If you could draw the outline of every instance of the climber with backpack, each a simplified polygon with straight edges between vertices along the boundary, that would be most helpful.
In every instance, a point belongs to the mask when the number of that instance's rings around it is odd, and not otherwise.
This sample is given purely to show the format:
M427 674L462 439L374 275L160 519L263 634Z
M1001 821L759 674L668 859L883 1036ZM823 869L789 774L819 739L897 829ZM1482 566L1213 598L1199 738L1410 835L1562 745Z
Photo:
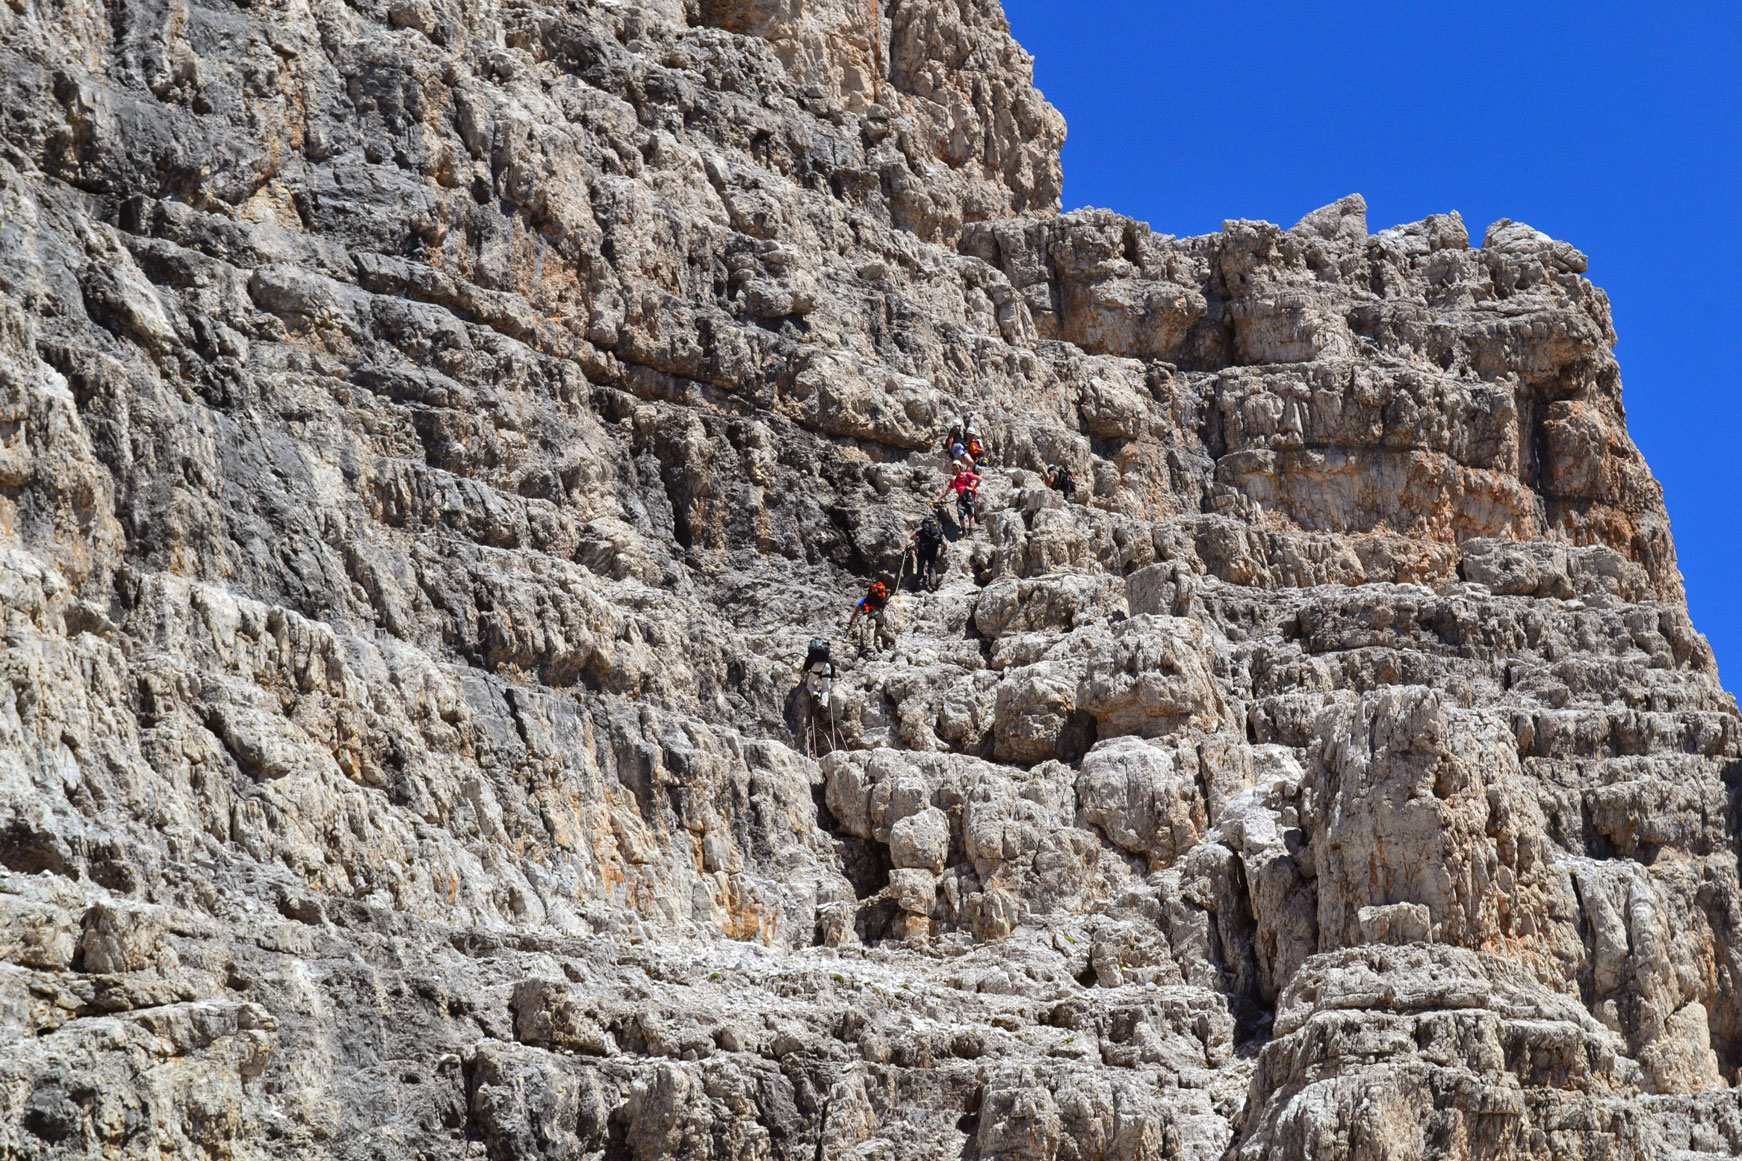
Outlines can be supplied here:
M891 595L889 585L880 577L871 583L865 596L858 603L847 625L846 634L850 640L855 640L854 631L862 615L870 628L866 634L870 639L872 652L877 652L894 645L895 635L888 618L887 608ZM866 650L866 642L857 641L861 656Z
M1045 480L1048 487L1060 492L1068 502L1074 498L1075 483L1073 474L1069 468L1061 465L1048 464L1045 474Z
M957 422L951 426L943 442L943 449L948 457L953 460L965 450L966 442L965 422Z
M807 746L807 753L814 757L819 755L821 747L821 723L826 718L829 749L837 748L837 742L831 698L833 680L837 675L837 669L831 658L831 644L824 639L816 638L811 641L801 671L803 675L803 688L807 698L804 708L806 721L802 730Z
M969 450L972 439L973 427L965 421L953 424L945 440L944 450L951 465L958 470L973 467L974 459Z
M907 551L913 562L916 587L922 586L929 591L936 592L941 582L941 557L947 549L947 539L937 506L933 509L910 539Z
M947 451L952 464L958 470L973 470L986 456L986 448L976 428L970 424L953 427L947 443Z
M956 496L956 511L958 527L965 533L973 531L977 523L977 500L981 477L969 466L960 470L947 484L943 492L935 503L946 502L953 491Z
M984 462L987 454L987 449L976 428L970 425L966 430L964 450L969 468L976 468Z

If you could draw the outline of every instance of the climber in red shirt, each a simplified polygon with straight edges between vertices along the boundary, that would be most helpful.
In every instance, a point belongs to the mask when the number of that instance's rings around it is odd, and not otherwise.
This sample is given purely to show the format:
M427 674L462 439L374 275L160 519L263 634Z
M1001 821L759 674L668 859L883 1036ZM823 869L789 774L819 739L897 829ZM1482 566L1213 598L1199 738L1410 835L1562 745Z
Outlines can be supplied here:
M946 501L952 492L956 493L957 522L964 533L972 531L977 523L977 500L981 477L970 467L964 467L947 484L938 502Z

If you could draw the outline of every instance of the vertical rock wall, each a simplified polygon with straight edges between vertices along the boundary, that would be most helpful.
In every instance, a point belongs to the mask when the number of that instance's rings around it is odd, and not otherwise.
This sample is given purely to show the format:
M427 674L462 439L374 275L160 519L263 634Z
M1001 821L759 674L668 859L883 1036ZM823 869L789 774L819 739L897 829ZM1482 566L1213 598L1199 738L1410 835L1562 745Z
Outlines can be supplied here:
M1104 210L1059 214L1062 127L993 0L857 0L65 2L0 0L0 1155L22 1157L451 1158L1692 1158L1741 1152L1736 708L1687 613L1659 489L1627 435L1608 304L1575 249L1508 221L1473 241L1455 213L1372 234L1357 197L1284 228L1250 221L1180 240ZM981 529L952 543L941 588L897 595L895 649L861 657L839 637L854 600L900 553L944 481L941 434L967 415L992 445ZM798 689L811 637L835 638L842 672L821 706ZM1068 501L1042 475L1062 463L1079 484Z

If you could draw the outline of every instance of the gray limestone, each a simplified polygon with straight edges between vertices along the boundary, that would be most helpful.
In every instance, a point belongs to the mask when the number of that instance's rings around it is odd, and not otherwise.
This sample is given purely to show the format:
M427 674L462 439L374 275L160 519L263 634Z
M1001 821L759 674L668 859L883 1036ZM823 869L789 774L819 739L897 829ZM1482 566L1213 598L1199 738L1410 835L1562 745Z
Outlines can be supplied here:
M1627 433L1609 307L1577 250L1512 221L1473 241L1456 213L1373 233L1355 196L1285 227L1244 220L1183 240L1105 210L1060 214L1062 119L1040 96L996 0L485 0L147 0L103 6L0 0L0 1156L21 1158L995 1159L1709 1158L1742 1154L1742 926L1735 819L1742 723L1687 612L1660 490ZM966 417L989 443L980 529L951 543L936 593L903 584L890 609L893 647L858 651L841 638L853 602L900 557L945 479L944 431ZM819 699L799 673L811 638L832 639L839 672ZM1049 465L1072 470L1073 498L1046 486Z

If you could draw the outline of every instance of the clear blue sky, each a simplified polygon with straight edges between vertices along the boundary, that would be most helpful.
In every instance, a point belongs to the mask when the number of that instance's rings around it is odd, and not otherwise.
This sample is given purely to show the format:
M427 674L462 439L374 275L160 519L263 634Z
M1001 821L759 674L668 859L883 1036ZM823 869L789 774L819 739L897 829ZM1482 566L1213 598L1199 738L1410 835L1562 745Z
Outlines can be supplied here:
M1613 299L1630 430L1665 488L1695 624L1712 639L1729 688L1742 680L1742 554L1735 535L1742 496L1742 186L1742 2L1516 0L1434 4L1415 0L1285 3L1278 0L1004 0L1017 37L1037 58L1037 83L1070 122L1064 204L1112 207L1178 236L1214 232L1228 218L1260 218L1285 224L1350 192L1366 195L1373 230L1457 209L1478 242L1488 223L1503 217L1524 221L1589 253L1590 275Z

